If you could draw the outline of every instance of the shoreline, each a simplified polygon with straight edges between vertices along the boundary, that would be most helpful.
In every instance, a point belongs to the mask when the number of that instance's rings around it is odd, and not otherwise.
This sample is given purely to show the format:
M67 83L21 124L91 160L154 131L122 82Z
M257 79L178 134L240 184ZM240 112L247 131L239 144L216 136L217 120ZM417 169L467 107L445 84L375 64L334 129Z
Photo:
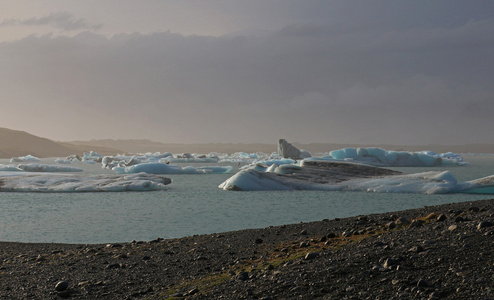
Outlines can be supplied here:
M212 234L188 236L180 238L107 244L71 244L0 242L1 274L0 297L18 299L26 298L121 299L166 299L170 297L174 299L289 299L308 298L371 299L381 298L422 299L494 298L494 270L492 266L494 239L494 199L428 206L401 211L333 219ZM59 282L64 282L57 291L55 287Z

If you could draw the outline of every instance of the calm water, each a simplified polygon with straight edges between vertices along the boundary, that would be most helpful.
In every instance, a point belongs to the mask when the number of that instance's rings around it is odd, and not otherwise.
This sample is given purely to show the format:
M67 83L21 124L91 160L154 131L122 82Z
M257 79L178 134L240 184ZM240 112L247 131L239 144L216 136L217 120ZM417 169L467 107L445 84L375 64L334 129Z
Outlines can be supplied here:
M150 192L57 194L53 193L0 193L0 241L82 243L128 242L134 240L150 240L157 237L170 238L201 234L222 232L250 228L258 228L276 225L304 222L382 212L388 212L431 205L473 200L494 198L494 195L442 195L388 194L357 192L286 191L268 192L230 192L221 190L216 187L233 174L225 175L169 175L174 180L167 191ZM494 155L464 155L465 161L472 163L467 166L449 168L461 182L462 181L494 174ZM75 167L83 167L87 173L113 172L101 169L99 164L93 165L82 164L71 164ZM407 173L438 169L447 170L444 168L395 168ZM53 160L45 160L41 163L53 163ZM0 160L4 165L9 160Z

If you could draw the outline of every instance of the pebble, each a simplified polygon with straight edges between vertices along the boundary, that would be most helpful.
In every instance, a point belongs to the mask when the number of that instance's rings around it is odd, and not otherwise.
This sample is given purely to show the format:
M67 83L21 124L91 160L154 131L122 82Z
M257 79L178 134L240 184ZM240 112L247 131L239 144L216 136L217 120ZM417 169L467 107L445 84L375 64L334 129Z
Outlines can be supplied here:
M66 281L59 281L55 286L55 290L58 291L63 291L67 289L69 285L70 284Z
M411 223L411 220L408 218L404 217L400 217L396 219L395 222L396 225L407 225Z
M417 287L426 287L428 286L428 282L426 280L422 279L420 279L417 283Z
M387 223L386 226L387 228L392 229L396 228L396 223L394 222L389 222L391 223Z
M311 260L315 258L319 255L317 252L310 252L306 254L304 258L306 260Z
M423 222L419 220L413 220L410 225L409 227L412 228L416 227L420 227L423 226Z
M483 221L481 222L477 225L477 229L480 230L480 229L490 227L494 225L494 224L488 221Z
M437 217L436 221L439 222L445 221L447 219L446 215L442 214L441 214Z
M416 246L412 247L412 248L408 250L408 252L419 253L424 251L424 248L421 246Z
M243 281L245 281L249 279L249 273L247 272L241 272L237 274L236 279Z
M456 225L452 225L448 227L449 232L450 231L453 231L457 229L459 227Z
M392 259L393 258L389 258L385 260L383 267L386 268L390 268L395 265L397 264L396 260Z

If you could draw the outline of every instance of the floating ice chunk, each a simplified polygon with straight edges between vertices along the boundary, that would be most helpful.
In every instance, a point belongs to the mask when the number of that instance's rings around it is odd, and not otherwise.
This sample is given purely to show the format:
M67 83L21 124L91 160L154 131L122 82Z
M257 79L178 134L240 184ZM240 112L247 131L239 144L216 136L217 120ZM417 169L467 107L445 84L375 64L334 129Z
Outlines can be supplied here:
M302 150L300 150L291 144L289 143L284 139L279 139L278 146L278 154L284 158L297 159L295 160L312 157L311 156L311 155L308 151Z
M329 154L330 158L338 160L351 160L379 166L408 167L427 167L464 165L461 155L449 152L444 154L440 154L430 151L411 152L407 151L387 151L383 149L370 147L371 148L347 148L331 151ZM325 156L324 159L328 159Z
M72 162L73 161L69 159L57 158L54 161L55 163L60 164L71 164Z
M356 159L358 158L357 151L355 148L346 148L342 149L333 151L330 152L330 156L336 159L342 160L348 158L357 160Z
M17 167L18 166L12 165L8 165L0 164L0 171L5 172L18 172L23 171Z
M433 171L428 172L418 173L413 174L390 176L381 178L369 179L356 179L346 183L344 190L391 193L409 193L432 194L440 194L447 193L453 190L457 183L456 178L448 171L439 172Z
M490 176L468 181L458 184L455 188L455 192L463 193L480 194L494 194L494 175Z
M25 155L27 156L17 157L11 158L10 162L36 162L40 161L40 159L31 155Z
M165 186L171 183L171 179L161 176L142 173L138 174L118 175L79 176L73 175L48 174L42 175L33 173L27 175L17 176L13 174L9 174L5 176L0 175L0 192L112 192L135 191L147 191L164 190L168 188Z
M84 170L83 169L72 167L65 166L51 165L41 164L37 164L31 163L33 164L19 164L17 167L18 169L29 172L81 172Z
M119 174L125 174L138 173L142 172L150 174L218 174L229 173L233 168L229 166L199 167L197 168L189 166L185 167L180 167L175 165L171 165L162 163L144 163L126 167L116 167L112 169Z
M90 153L84 152L82 159L82 161L86 163L90 163L101 162L104 155L98 153L93 151L88 152Z

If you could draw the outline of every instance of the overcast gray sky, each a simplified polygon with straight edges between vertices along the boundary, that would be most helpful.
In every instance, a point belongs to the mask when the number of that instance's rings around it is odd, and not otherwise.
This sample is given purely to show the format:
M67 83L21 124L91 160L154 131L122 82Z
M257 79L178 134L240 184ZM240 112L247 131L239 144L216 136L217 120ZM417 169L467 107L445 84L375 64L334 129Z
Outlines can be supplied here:
M419 144L439 143L448 144L494 142L494 1L368 0L341 1L215 0L166 1L108 0L104 1L46 0L37 1L5 0L0 3L0 127L22 130L55 140L68 141L72 140L144 138L162 142L195 143L218 142L275 143L280 137L292 142Z

